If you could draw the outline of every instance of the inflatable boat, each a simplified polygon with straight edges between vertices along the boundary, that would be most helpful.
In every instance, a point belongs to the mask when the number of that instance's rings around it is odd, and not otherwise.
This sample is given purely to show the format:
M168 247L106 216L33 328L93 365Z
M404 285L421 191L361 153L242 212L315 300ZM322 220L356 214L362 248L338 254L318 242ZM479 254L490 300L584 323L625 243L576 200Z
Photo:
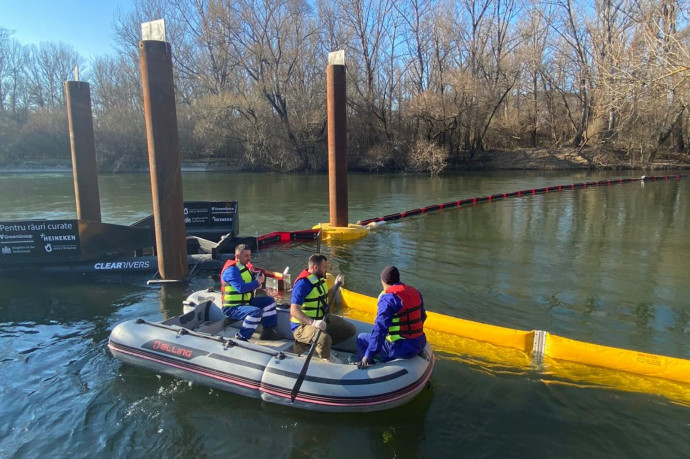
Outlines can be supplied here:
M318 358L315 354L308 362L306 374L303 370L308 359L310 346L294 342L290 328L288 304L278 306L278 331L287 338L274 341L259 340L261 325L248 342L234 339L241 323L227 318L220 309L221 295L219 291L207 290L193 293L185 302L185 312L181 315L162 322L152 322L141 319L130 320L117 325L111 333L108 346L113 355L123 362L206 386L265 401L304 409L329 412L360 412L384 410L399 406L408 402L427 386L435 361L432 350L428 343L423 351L414 358L375 364L364 369L357 369L356 357L356 337L360 332L371 332L372 324L348 319L358 328L355 336L334 346L329 360Z

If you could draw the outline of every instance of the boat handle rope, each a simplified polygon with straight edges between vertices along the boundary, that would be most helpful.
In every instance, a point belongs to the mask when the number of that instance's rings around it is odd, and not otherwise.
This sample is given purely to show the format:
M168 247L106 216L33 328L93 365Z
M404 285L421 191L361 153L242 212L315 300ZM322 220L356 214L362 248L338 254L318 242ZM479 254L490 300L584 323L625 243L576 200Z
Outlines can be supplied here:
M256 349L256 345L248 346L240 343L236 340L228 339L218 336L211 335L203 333L199 333L185 328L177 328L172 326L154 322L147 321L144 319L139 318L135 320L135 324L144 324L172 331L175 331L178 336L190 335L219 342L223 345L223 349L226 350L231 347L238 347L274 357L278 360L283 360L286 356L282 351L274 352L263 349Z
M237 340L229 339L226 340L221 337L218 338L224 343L223 347L224 351L231 347L238 347L274 357L279 360L283 360L286 356L282 351L274 352L269 351L262 349L258 349L252 346L252 347L245 345Z

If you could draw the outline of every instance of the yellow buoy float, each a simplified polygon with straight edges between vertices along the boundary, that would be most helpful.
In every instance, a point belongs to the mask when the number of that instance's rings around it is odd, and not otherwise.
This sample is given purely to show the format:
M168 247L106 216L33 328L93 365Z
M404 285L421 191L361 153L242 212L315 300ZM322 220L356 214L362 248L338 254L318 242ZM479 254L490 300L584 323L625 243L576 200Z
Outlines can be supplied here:
M328 223L321 223L313 227L313 229L321 229L322 233L322 240L334 240L343 241L356 240L362 238L368 234L369 227L350 223L347 227L336 227L332 226Z

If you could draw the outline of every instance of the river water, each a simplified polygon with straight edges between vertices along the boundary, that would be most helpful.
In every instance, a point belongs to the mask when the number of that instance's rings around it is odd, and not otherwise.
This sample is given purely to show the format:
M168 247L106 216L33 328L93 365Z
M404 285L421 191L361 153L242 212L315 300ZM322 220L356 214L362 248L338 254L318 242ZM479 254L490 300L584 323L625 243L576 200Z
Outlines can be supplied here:
M108 333L120 321L141 317L153 321L181 313L181 300L195 290L217 285L217 278L205 273L183 286L148 287L143 276L112 280L62 278L0 279L0 457L91 457L520 457L687 457L690 453L690 408L661 396L572 383L554 384L538 373L520 368L497 368L439 352L431 387L405 407L379 413L334 415L300 411L205 388L121 364L107 350ZM422 290L428 311L521 330L538 329L577 340L690 359L690 238L690 181L684 179L594 187L502 200L411 217L384 225L358 241L323 244L332 272L344 274L347 288L372 296L379 294L378 274L385 265L396 264L404 281ZM349 180L349 221L353 222L453 200L548 186L642 175L635 172L515 172L459 173L436 178L400 175L350 175ZM263 174L185 173L183 177L184 200L238 200L241 236L305 229L328 220L327 176ZM71 174L0 174L0 221L46 218L76 218ZM99 180L103 222L129 224L152 213L148 174L100 175ZM255 254L254 264L280 272L287 266L296 274L316 247L312 242L270 247Z

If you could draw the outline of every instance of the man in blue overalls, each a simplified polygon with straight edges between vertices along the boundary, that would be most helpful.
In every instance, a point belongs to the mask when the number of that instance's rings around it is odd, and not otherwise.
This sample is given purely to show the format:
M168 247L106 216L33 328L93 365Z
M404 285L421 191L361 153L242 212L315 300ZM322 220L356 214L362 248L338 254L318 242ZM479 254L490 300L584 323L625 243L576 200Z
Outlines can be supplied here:
M423 324L426 319L426 314L420 292L414 288L401 283L398 269L394 266L389 266L383 270L380 277L383 290L379 296L377 304L377 314L372 332L359 334L357 340L359 362L358 367L362 369L375 362L373 357L379 353L383 362L398 359L412 358L421 352L426 344L426 337L423 328Z
M263 329L259 339L266 340L278 340L284 337L274 328L277 324L276 304L274 299L269 296L259 297L255 296L255 290L261 287L265 277L261 271L254 271L251 261L251 250L244 244L239 244L235 249L235 259L226 262L221 272L222 309L224 314L234 320L243 320L243 323L235 338L248 341L261 321Z

